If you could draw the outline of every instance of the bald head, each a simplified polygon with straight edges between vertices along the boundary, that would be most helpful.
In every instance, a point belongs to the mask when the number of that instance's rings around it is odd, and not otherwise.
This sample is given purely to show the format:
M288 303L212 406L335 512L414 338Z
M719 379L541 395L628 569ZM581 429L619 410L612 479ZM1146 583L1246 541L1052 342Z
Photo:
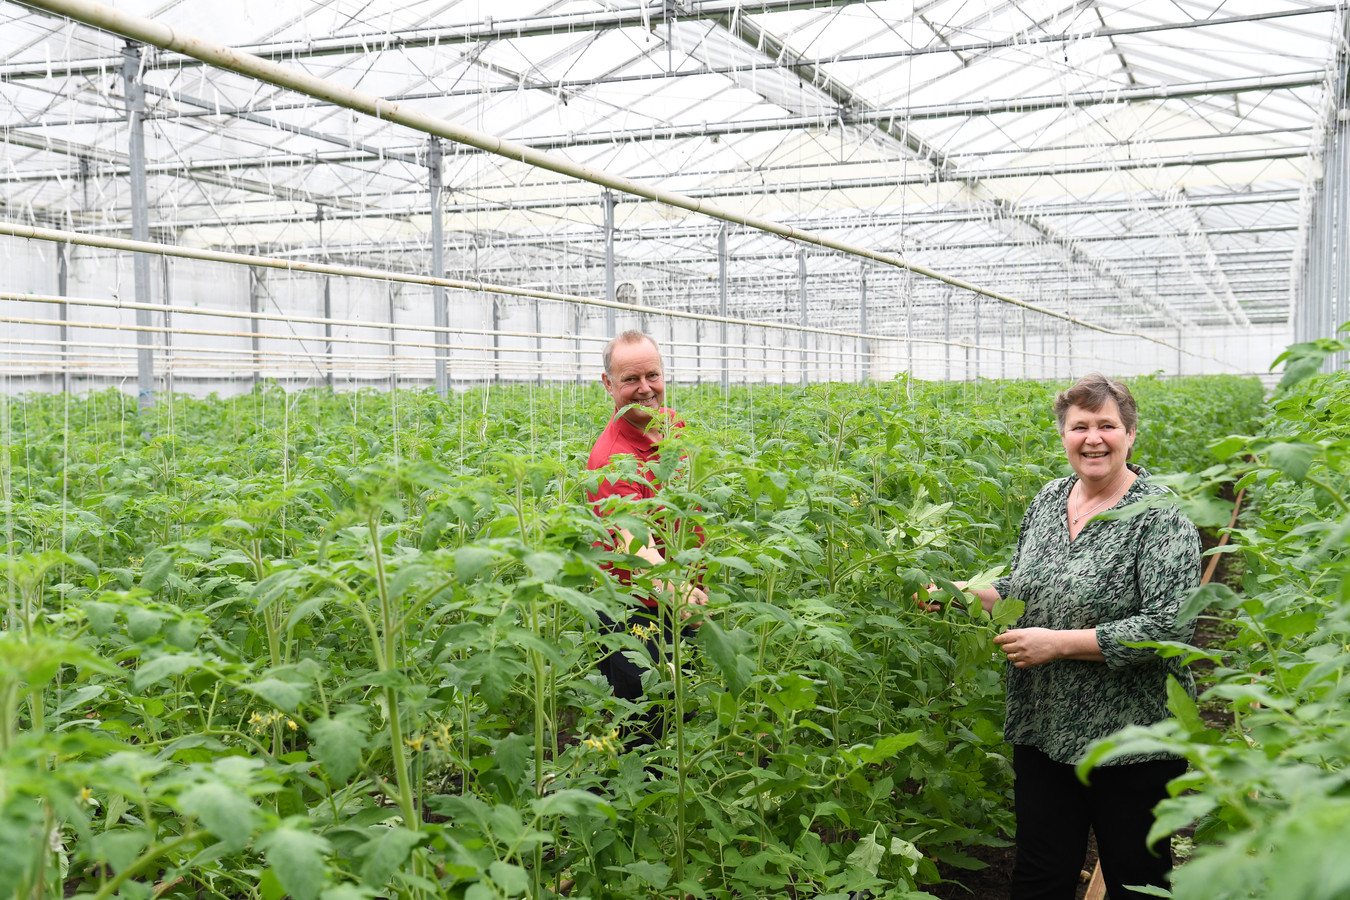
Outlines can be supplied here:
M658 357L660 353L658 345L653 338L643 332L636 330L628 330L618 335L608 342L603 351L603 357L604 373L613 375L613 358L616 347L627 346L646 343L657 353Z

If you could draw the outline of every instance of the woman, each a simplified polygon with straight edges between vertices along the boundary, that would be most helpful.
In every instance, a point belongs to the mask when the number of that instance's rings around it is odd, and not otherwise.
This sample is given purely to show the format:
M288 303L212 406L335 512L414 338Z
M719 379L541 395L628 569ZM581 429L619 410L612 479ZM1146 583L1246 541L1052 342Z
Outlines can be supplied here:
M1010 574L975 594L987 610L1004 595L1025 601L1025 610L1016 627L994 638L1008 659L1006 739L1014 747L1014 798L1018 823L1012 898L1073 898L1086 851L1089 826L1095 832L1103 873L1111 900L1146 896L1126 889L1125 885L1164 885L1171 866L1170 841L1145 846L1155 804L1167 796L1166 783L1185 772L1185 760L1140 754L1093 769L1088 787L1079 782L1073 769L1090 743L1128 725L1147 725L1166 718L1166 680L1172 675L1194 696L1192 675L1175 659L1162 659L1151 650L1126 646L1126 642L1190 640L1193 629L1176 621L1181 602L1199 582L1200 548L1197 530L1173 504L1164 504L1120 520L1094 519L1101 512L1168 494L1167 489L1148 483L1148 472L1128 462L1136 436L1137 408L1127 387L1095 374L1087 376L1056 398L1055 411L1066 456L1074 474L1045 485L1026 510Z

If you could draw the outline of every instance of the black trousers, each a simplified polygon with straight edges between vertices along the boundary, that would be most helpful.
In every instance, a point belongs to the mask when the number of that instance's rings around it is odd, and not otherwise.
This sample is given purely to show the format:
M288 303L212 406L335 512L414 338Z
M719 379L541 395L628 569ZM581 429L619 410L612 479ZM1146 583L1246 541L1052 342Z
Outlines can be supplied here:
M672 611L665 605L654 608L635 605L629 608L625 621L616 622L599 612L602 631L607 634L618 631L631 632L636 628L649 635L642 640L655 667L664 668L666 661L666 652L676 638ZM598 667L612 687L614 696L631 701L643 699L642 675L645 669L636 664L621 651L613 651L600 661ZM627 750L635 749L652 743L664 737L668 728L666 704L654 703L621 731ZM686 626L680 629L680 635L686 639L694 637L695 629ZM651 630L653 625L660 626L658 631ZM663 680L671 673L662 672Z
M1079 782L1073 766L1055 761L1039 750L1025 745L1014 745L1015 803L1017 820L1016 857L1011 890L1011 900L1074 900L1085 857L1089 828L1095 833L1102 872L1110 900L1143 900L1147 895L1125 889L1125 885L1165 886L1172 863L1170 840L1162 839L1150 849L1145 838L1154 821L1152 808L1167 796L1166 783L1186 772L1186 760L1165 760L1099 767L1091 771L1089 786Z

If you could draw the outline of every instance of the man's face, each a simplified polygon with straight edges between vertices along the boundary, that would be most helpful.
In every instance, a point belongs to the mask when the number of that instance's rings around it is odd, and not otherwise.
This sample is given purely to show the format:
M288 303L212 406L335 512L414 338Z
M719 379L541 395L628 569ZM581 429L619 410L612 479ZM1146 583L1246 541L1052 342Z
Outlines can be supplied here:
M648 340L632 343L622 343L614 347L611 356L611 371L602 374L602 383L614 401L616 411L632 404L638 404L624 414L625 419L639 428L646 428L656 411L664 404L665 394L662 361L657 348Z

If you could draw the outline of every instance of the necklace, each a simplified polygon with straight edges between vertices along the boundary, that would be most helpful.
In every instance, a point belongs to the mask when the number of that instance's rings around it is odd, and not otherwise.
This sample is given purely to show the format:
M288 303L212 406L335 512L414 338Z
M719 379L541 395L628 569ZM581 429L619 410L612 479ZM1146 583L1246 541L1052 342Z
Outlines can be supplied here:
M1076 525L1079 520L1101 509L1116 498L1116 493L1120 490L1120 486L1117 486L1108 494L1106 499L1085 512L1080 512L1071 518L1070 525ZM1080 496L1082 492L1081 487L1082 483L1080 480L1077 484L1080 488ZM1079 504L1075 502L1075 509L1079 509ZM1126 469L1127 475L1129 470Z

